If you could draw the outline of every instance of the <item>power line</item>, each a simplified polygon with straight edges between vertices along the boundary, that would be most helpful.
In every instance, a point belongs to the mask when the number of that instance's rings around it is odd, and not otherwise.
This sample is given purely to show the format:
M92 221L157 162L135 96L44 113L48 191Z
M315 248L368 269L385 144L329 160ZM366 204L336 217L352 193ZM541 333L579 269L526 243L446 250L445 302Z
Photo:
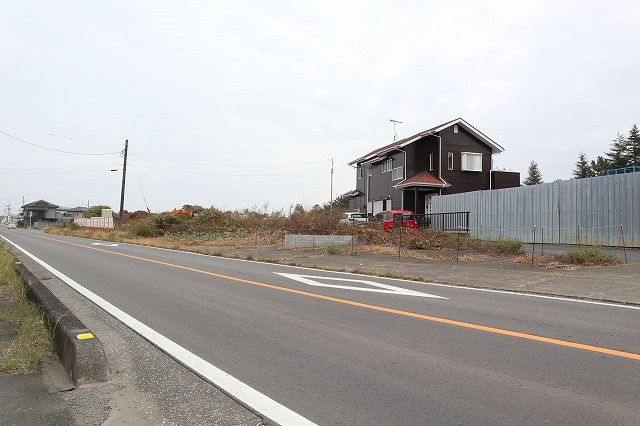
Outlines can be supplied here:
M47 171L66 170L71 167L27 167L11 168L7 168L3 167L2 170L16 170L23 171L27 170L40 171ZM105 165L78 166L74 166L70 168L77 169L84 169L97 168L99 167L104 168L108 168L113 169L121 166L118 164L107 164Z
M61 150L56 149L36 144L22 139L12 135L0 130L0 134L1 133L7 136L23 143L43 149L47 150L61 153L77 155L94 156L109 155L113 155L120 154L120 151L116 152L104 153L90 153L76 152Z
M73 171L75 170L61 171L50 171L28 172L0 172L0 175L29 175L52 174L60 174L83 173L107 172L111 170L100 169L98 170L79 170Z
M65 136L58 135L50 132L41 130L37 128L33 127L1 117L0 116L0 120L20 126L40 133L50 136L67 140L77 142L82 142L95 144L108 145L118 145L120 144L112 143L99 142L83 139L73 138Z
M278 177L291 176L308 175L325 174L326 172L293 173L281 174L240 174L218 173L214 173L196 172L177 170L165 169L150 167L142 166L138 165L137 167L143 169L153 170L160 171L183 174L197 175L218 176L241 177Z
M219 167L231 167L246 168L269 167L278 167L309 164L325 162L331 160L312 160L304 162L287 163L279 164L272 164L250 165L217 164L207 163L193 162L189 162L177 160L174 160L156 157L138 154L131 154L138 157L153 159L168 162L183 164L194 165L208 166Z

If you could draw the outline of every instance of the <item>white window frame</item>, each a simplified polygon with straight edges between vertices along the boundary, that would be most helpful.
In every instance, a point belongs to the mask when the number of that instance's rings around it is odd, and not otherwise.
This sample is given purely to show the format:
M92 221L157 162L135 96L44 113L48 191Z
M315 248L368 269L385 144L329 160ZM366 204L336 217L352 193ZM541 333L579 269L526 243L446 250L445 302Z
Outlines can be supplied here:
M429 171L433 171L433 160L434 156L433 153L430 153L429 156Z
M398 180L403 179L403 166L401 166L391 170L392 174L392 180Z
M452 152L448 152L448 170L454 170L454 153Z
M453 133L456 134L459 132L458 125L456 124L454 124L453 129Z
M482 172L482 153L462 152L461 155L461 170L465 171Z
M364 167L362 166L358 168L358 179L363 179L364 169Z
M393 163L392 158L389 158L382 163L382 173L385 173L391 171L393 167Z

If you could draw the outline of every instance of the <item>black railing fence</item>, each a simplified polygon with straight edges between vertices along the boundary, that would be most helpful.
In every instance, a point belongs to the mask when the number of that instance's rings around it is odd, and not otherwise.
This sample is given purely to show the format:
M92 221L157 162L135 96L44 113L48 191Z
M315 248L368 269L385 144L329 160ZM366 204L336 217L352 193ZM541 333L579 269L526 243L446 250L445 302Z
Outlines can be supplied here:
M419 229L423 229L434 228L449 232L462 232L469 233L469 216L470 212L451 212L449 213L416 214L414 215L418 225Z

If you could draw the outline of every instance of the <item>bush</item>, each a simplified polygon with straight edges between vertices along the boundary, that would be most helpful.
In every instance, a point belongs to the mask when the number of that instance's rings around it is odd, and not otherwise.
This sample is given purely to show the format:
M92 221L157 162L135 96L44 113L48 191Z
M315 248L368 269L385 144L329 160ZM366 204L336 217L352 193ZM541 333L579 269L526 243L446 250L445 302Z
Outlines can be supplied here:
M150 237L155 236L155 228L153 224L147 221L138 224L135 229L135 235L141 237Z
M572 264L578 264L591 266L600 265L615 265L623 262L613 254L608 252L605 252L595 247L586 247L584 248L577 248L569 250L566 256L561 256L562 260Z
M330 255L338 255L343 253L343 250L339 247L332 245L326 247L326 253Z

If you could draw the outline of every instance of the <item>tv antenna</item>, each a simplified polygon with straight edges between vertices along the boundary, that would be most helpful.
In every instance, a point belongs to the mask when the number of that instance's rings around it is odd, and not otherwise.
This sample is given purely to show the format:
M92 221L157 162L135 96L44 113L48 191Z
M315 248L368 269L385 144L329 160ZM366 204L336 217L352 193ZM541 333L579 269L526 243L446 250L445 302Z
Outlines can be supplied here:
M397 140L396 125L397 124L403 124L403 122L398 120L390 119L390 123L393 123L393 127L394 133L393 140L395 141Z

